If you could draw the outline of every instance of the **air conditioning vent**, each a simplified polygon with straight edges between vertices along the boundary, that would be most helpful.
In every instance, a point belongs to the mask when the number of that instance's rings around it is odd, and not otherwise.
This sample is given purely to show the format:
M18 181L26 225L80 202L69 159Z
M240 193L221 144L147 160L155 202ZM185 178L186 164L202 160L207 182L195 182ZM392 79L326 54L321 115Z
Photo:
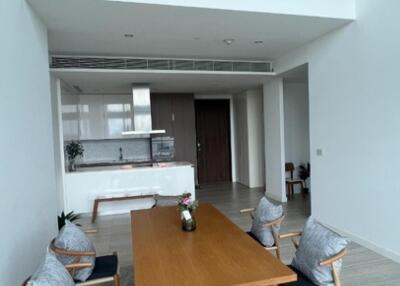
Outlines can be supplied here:
M193 71L238 72L269 73L273 71L271 62L251 61L240 61L218 60L163 59L141 58L134 58L98 57L61 56L52 55L50 63L50 68L58 69L61 68L66 69L70 68L77 69L113 69L136 70L180 70Z
M215 61L214 64L214 70L217 71L233 71L233 62L223 61Z
M251 63L247 62L234 62L233 65L233 70L235 71L248 72L252 69L250 69Z
M213 71L213 61L195 61L195 70L212 71Z
M126 63L127 69L148 69L148 61L143 59L127 59L127 65Z
M154 60L150 59L149 61L148 59L148 69L153 70L168 70L170 69L170 65L168 60Z
M194 70L194 61L188 60L173 60L172 63L172 69L175 70Z

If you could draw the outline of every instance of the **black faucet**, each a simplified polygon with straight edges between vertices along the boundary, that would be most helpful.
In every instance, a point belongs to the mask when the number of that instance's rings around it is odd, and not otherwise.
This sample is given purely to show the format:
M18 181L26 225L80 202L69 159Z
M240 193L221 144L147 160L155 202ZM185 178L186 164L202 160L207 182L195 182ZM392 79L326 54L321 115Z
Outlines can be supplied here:
M123 152L122 147L119 148L119 154L120 152L119 157L119 161L123 161L123 155L122 150Z

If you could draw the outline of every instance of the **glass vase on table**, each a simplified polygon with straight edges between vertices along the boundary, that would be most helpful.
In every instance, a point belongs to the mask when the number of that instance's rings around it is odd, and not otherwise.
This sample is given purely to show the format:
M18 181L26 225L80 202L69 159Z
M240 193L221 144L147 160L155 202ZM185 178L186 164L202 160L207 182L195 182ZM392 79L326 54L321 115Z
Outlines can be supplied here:
M196 229L196 220L193 214L193 212L191 212L188 210L184 210L181 212L182 230L183 230L188 232L193 231Z
M187 231L193 231L196 229L197 223L194 214L196 209L198 205L197 201L192 199L191 197L191 193L184 193L180 198L178 201L178 207L180 211L181 220L182 224L182 230Z

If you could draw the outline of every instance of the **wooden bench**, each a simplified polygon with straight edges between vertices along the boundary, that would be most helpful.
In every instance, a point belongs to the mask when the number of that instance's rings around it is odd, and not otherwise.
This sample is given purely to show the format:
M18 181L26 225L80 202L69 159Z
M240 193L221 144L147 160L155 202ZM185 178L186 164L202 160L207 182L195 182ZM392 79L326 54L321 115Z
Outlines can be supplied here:
M113 194L98 196L94 201L92 216L92 218L91 222L94 224L97 218L99 203L104 202L118 201L131 200L149 198L155 198L153 197L157 194L156 193L146 194L136 195L138 194L122 193L115 193Z

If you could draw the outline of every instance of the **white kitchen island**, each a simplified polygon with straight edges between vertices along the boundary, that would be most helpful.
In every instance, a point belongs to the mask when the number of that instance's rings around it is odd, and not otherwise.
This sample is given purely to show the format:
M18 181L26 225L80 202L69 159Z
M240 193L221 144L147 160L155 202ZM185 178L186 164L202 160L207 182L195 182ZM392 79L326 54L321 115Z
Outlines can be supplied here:
M115 195L119 196L122 194L139 196L152 194L167 195L180 195L184 193L191 193L194 199L195 195L194 168L190 163L180 162L171 162L169 163L156 163L149 166L142 166L138 167L131 165L85 168L81 169L76 172L66 173L64 180L64 194L65 212L73 211L76 213L91 213L94 200L98 197ZM115 214L126 213L132 210L150 208L154 203L154 199L145 199L108 202L102 203L99 208L99 214Z

